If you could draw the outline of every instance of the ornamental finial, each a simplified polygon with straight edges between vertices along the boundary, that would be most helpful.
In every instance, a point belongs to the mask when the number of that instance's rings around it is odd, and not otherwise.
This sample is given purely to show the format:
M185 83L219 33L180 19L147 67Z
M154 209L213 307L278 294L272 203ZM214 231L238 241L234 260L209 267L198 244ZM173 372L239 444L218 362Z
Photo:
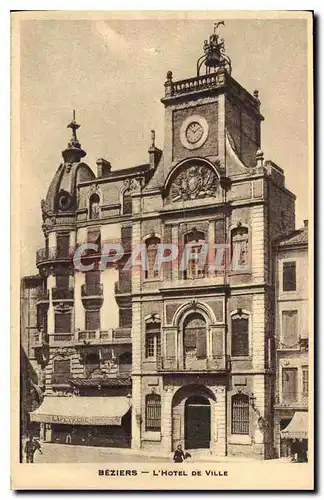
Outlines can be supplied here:
M76 123L75 118L75 108L73 111L73 116L72 120L67 126L67 128L71 128L72 130L72 136L71 140L72 146L74 142L78 143L79 145L80 148L80 144L78 142L77 135L76 137L76 132L80 127L80 125Z
M231 74L231 62L229 57L225 53L225 43L223 38L217 33L219 26L225 26L225 21L214 22L213 34L209 36L209 40L205 40L203 45L204 55L199 58L197 62L197 76L200 76L200 71L203 64L205 64L206 70L206 74L210 74L211 69L218 70L223 68L227 73Z

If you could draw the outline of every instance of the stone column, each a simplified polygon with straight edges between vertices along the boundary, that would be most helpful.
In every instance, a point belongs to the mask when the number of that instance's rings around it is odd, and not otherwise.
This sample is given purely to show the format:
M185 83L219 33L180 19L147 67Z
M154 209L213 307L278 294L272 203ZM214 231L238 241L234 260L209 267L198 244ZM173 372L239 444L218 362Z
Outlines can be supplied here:
M227 449L226 442L226 413L227 397L226 390L225 386L217 386L214 392L216 395L216 399L214 415L214 440L212 444L212 453L218 456L226 456Z
M141 427L143 418L141 410L141 377L138 375L133 375L132 378L132 444L131 442L132 449L139 450L141 449Z
M172 400L174 392L174 388L170 385L165 387L162 395L161 424L162 443L163 451L166 453L172 453Z

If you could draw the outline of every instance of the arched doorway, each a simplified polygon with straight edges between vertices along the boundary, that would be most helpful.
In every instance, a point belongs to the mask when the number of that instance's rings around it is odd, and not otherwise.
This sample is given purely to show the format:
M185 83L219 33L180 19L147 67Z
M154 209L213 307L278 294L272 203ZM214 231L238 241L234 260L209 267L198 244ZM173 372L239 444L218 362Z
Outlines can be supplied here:
M195 449L208 448L210 447L211 433L211 409L209 400L203 396L190 396L185 403L185 449Z

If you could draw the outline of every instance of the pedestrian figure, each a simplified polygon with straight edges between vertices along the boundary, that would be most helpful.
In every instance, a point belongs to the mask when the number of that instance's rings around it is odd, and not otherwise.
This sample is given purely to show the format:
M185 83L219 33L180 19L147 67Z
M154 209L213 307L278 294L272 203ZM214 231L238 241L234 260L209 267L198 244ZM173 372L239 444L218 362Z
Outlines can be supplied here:
M180 443L174 453L173 460L175 463L179 463L184 462L182 461L186 459L186 457L182 449L182 445Z
M72 437L70 433L67 433L66 436L66 444L71 444L72 440Z
M34 463L34 454L37 449L42 455L41 444L36 440L34 440L32 435L30 435L28 440L25 445L26 462L29 463Z

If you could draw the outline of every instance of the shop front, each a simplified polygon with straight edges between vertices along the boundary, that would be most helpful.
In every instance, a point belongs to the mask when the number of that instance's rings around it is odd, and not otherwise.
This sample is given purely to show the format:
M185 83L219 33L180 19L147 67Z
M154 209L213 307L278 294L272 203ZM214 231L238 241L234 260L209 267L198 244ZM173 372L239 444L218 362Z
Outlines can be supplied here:
M281 443L281 456L291 456L294 461L303 462L308 462L308 412L302 411L296 411L288 425L284 429L280 431Z
M130 399L124 396L114 397L58 397L46 397L40 407L30 414L31 421L41 423L43 430L42 438L48 442L59 443L69 445L100 446L128 448L131 444L131 410Z

